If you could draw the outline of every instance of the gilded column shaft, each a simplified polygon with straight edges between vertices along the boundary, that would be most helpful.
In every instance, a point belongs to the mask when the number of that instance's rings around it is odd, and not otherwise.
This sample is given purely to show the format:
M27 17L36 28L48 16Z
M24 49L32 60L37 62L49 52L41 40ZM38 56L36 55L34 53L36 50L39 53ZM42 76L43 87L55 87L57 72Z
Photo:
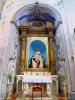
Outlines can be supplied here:
M21 47L21 71L24 72L25 70L25 65L26 53L26 38L24 37L22 37L21 42L22 40Z
M52 32L50 32L49 35L49 64L50 70L52 74L55 74L55 60L54 49L54 45L53 41L54 37Z
M55 68L56 70L55 66L56 68L55 63L55 56L54 47L53 38L50 38L50 44L51 52L50 50L51 58L51 70L52 74L56 74L56 71Z
M21 60L24 61L25 61L25 39L22 39L22 44L21 55Z

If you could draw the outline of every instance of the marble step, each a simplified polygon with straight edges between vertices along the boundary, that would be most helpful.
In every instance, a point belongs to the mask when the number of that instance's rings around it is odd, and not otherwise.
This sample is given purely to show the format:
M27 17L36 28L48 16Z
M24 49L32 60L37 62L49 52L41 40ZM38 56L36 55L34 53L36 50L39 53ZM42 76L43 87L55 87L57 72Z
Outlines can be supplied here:
M32 98L17 98L16 100L55 100L51 98L43 98L41 99L41 98L33 98L33 99ZM56 100L56 99L55 99Z

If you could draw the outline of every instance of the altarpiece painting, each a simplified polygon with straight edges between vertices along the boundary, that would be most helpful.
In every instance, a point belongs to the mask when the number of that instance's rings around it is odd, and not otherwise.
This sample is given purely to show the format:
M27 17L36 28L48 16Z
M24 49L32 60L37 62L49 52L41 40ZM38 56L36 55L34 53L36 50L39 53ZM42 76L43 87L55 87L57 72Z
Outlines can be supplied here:
M40 70L43 69L41 70L45 69L48 69L48 58L49 60L48 55L48 38L46 37L40 37L40 39L37 38L39 37L28 37L27 40L27 65L28 69L33 69L38 70L36 69Z

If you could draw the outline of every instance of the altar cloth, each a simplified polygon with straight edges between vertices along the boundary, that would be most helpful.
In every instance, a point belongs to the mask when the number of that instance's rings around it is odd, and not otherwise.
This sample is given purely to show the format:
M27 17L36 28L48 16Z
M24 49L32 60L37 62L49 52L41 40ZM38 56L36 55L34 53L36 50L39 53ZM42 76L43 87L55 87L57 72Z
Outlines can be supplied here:
M23 78L23 82L26 83L52 83L52 79L50 77L46 76L24 76Z

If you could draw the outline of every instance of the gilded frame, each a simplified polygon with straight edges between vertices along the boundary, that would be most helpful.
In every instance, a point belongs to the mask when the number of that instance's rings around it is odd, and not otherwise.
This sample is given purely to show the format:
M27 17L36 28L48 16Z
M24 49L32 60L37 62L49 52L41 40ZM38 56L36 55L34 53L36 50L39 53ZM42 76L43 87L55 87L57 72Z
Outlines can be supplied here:
M39 37L41 38L34 36L36 37L27 37L27 42L26 51L26 71L37 72L48 72L49 70L49 49L48 45L49 41L48 43L48 37ZM46 51L47 59L47 68L29 68L28 61L28 50L31 43L32 42L36 40L36 39L42 41L44 43L45 43L46 47ZM34 38L32 40L30 39L30 40L29 42L28 38L32 38ZM45 40L46 38L46 41ZM47 41L47 44L46 42Z

